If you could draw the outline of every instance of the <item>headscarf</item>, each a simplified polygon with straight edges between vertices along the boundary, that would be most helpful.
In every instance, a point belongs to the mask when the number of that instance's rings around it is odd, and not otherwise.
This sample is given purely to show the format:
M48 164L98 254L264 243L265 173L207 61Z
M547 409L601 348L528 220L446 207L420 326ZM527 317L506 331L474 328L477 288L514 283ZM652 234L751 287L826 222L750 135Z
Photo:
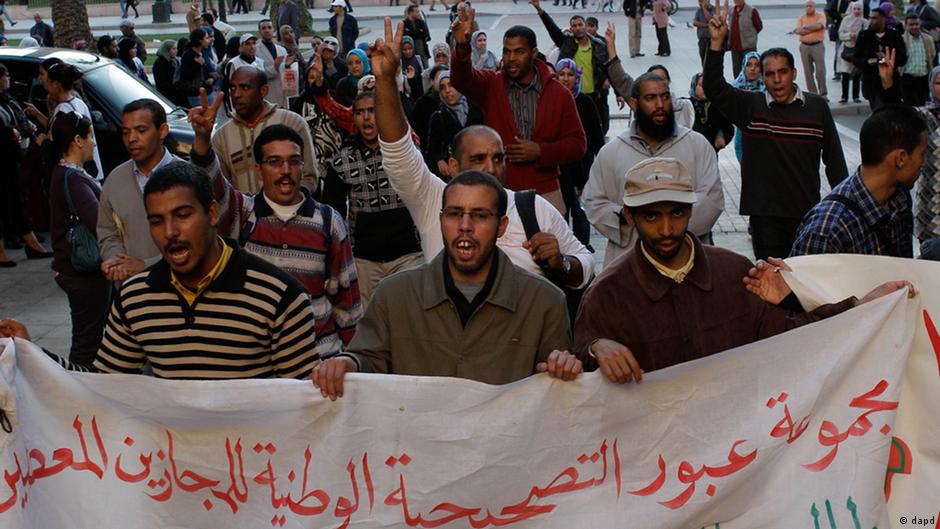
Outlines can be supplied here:
M748 62L751 58L755 58L760 62L760 54L755 51L749 51L742 59L741 68L739 74L732 84L735 88L747 91L762 91L765 89L765 85L762 76L760 75L753 81L747 78L746 73L746 67Z
M462 95L455 105L449 105L442 95L440 98L443 106L451 113L461 126L465 126L467 120L469 109L469 105L466 96ZM438 72L434 80L435 89L440 93L440 86L443 80L450 77L450 71L445 69Z
M408 36L404 36L402 40L402 47L406 43L410 43L414 51L411 58L405 58L402 54L401 61L401 68L403 72L410 66L414 69L416 75L420 75L423 70L421 62L414 48L414 41L412 37Z
M940 73L940 66L935 66L931 71L929 75L929 81L928 85L930 88L929 95L930 93L930 99L928 103L927 102L927 107L932 110L936 109L940 109L940 98L937 97L933 89L935 77Z
M22 39L19 45L20 48L36 48L40 47L38 42L34 37L27 36Z
M897 19L894 14L894 4L889 1L885 1L880 4L880 8L885 14L885 28L891 28L896 27L899 23Z
M442 54L447 56L449 62L450 56L450 47L446 43L440 42L433 46L432 51L431 58L432 56L432 62L437 55Z
M581 93L581 80L583 73L583 69L578 66L573 60L566 58L567 59L562 59L557 62L555 68L556 72L560 72L564 69L569 69L574 75L576 79L576 83L572 90L572 94L575 98Z
M846 13L839 26L839 30L849 33L860 33L865 27L866 22L863 13L858 16L852 15L854 8L864 9L861 1L853 1L849 6Z
M367 42L361 42L357 44L356 48L361 50L367 53L371 45Z
M695 111L695 119L704 125L708 120L708 113L710 105L710 101L698 99L696 92L698 81L702 76L702 73L697 73L692 76L689 94L689 98Z
M363 76L371 74L371 65L368 57L365 51L356 48L349 51L346 56L347 62L349 57L349 56L354 54L358 56L361 60L364 66L362 75L358 78L354 76L351 72L347 76L357 83L359 79Z
M176 61L170 55L170 49L177 43L172 40L166 40L161 43L161 47L157 50L157 56L162 57L170 63L174 63Z
M362 76L359 80L357 84L357 92L360 93L366 91L366 86L369 81L375 81L375 76L370 74Z
M475 69L483 69L496 70L496 65L495 56L485 48L482 51L478 49L476 44L477 38L481 35L486 35L486 32L482 30L477 31L472 33L471 43L472 57L472 64Z

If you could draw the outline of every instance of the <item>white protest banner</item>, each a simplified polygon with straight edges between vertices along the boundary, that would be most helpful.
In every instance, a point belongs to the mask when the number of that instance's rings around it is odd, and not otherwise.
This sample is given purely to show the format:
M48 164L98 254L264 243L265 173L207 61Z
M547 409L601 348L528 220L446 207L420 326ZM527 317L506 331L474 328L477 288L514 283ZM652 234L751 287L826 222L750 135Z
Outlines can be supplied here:
M912 342L919 303L897 293L824 321L751 345L646 375L641 385L613 385L596 372L567 383L539 375L501 388L459 379L350 375L344 399L325 402L308 381L167 381L138 376L77 374L63 371L31 343L7 340L0 361L0 403L13 433L0 433L0 526L7 528L301 527L590 528L870 528L884 524L884 477L903 370Z
M917 288L922 310L918 313L913 348L903 380L901 403L892 440L891 452L885 484L889 499L888 506L890 527L901 529L916 526L940 529L940 334L936 331L940 323L940 263L925 261L853 255L819 255L787 259L795 272L785 276L805 306L810 307L863 292L872 285L891 280L908 279Z

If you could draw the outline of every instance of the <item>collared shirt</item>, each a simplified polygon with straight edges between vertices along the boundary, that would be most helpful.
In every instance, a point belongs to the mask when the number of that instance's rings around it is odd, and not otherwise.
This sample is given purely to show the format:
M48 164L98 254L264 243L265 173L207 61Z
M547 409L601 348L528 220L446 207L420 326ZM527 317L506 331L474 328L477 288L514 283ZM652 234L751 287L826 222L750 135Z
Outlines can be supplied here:
M690 236L686 234L684 239L686 244L690 247L690 254L687 262L681 267L675 270L663 265L649 254L641 240L640 247L643 255L654 267L660 274L671 279L677 283L681 284L693 268L695 256L695 246Z
M884 206L880 205L865 186L858 171L833 189L831 193L811 210L803 220L791 252L790 256L831 253L851 253L873 255L890 255L904 257L913 257L913 229L912 200L908 190L899 188ZM852 202L853 206L832 199L834 194Z
M798 100L801 104L805 104L805 98L803 93L800 87L794 83L794 94L792 99L784 104L790 104ZM770 92L766 90L764 90L765 99L768 106L772 104L780 105L784 103L779 103L775 100Z
M586 47L582 47L579 43L573 58L574 62L582 69L581 86L581 92L587 94L592 94L595 90L593 73L593 44L589 38L588 43Z
M915 77L922 77L926 76L928 72L928 68L925 49L922 37L910 37L907 49L907 62L904 68L904 74Z
M819 24L820 28L809 33L799 36L799 39L802 44L821 44L825 38L825 34L826 18L825 14L817 11L813 15L803 14L798 17L797 25L797 29L814 24Z
M530 139L535 127L536 113L538 104L538 100L541 93L541 81L538 71L534 70L534 77L530 84L524 85L514 81L510 81L508 93L510 106L512 107L514 117L517 131L519 136L524 139Z
M192 306L195 301L218 277L226 266L232 254L232 248L225 244L220 236L218 242L222 248L222 253L216 264L210 272L198 282L195 291L191 290L180 282L174 272L170 269L170 281L173 286L186 301L188 305Z
M175 160L174 156L164 147L164 153L161 159L151 170L149 174L144 174L139 168L135 160L132 164L133 173L141 191L143 192L145 186L151 174L158 169Z

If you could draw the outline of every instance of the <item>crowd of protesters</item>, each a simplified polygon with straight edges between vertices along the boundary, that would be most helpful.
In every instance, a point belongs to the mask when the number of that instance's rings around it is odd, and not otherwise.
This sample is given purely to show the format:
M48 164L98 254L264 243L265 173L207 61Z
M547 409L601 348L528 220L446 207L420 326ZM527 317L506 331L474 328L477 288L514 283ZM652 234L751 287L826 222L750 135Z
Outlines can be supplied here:
M36 148L56 159L47 193L52 253L38 241L19 193L7 194L2 233L9 244L25 244L29 258L51 257L56 281L67 295L72 317L72 350L57 360L68 369L188 378L310 377L326 398L342 397L344 373L353 371L462 377L500 385L543 371L568 381L585 369L599 369L613 382L641 381L644 372L713 354L831 316L898 289L915 290L901 277L866 294L805 312L779 273L783 257L814 253L855 253L913 258L916 235L923 257L935 256L940 227L940 168L934 156L940 121L940 82L934 38L940 19L931 6L915 1L901 23L887 7L835 1L821 14L810 0L796 26L807 91L798 87L794 54L784 48L759 49L760 14L742 0L715 6L701 0L694 19L703 71L674 82L661 64L636 73L618 57L614 25L599 34L597 21L574 14L563 30L537 0L530 0L552 41L541 49L531 28L513 25L500 38L480 30L470 4L454 4L450 32L435 44L419 5L409 5L397 26L386 18L384 38L362 43L348 2L333 0L329 37L315 39L311 57L300 54L301 30L281 17L294 11L282 0L277 11L257 24L257 32L239 34L193 2L189 38L161 43L153 68L153 86L169 99L187 108L195 137L187 163L163 146L169 130L164 107L149 99L137 100L123 108L122 138L130 159L104 175L98 157L91 114L81 95L81 73L73 66L51 58L40 67L44 109L7 96L8 74L0 64L0 150L29 177ZM860 130L861 167L850 172L826 96L826 30L837 44L843 103L864 93L874 111ZM741 169L741 214L747 215L756 263L713 244L712 231L725 206L717 153L734 143ZM145 44L125 17L120 40L101 36L96 49L147 83ZM610 137L609 95L629 104L634 118L627 130ZM28 323L0 319L0 335L29 338ZM592 229L608 240L602 267L595 264ZM658 19L659 55L671 54L665 27ZM820 197L820 161L833 192ZM639 35L630 35L630 58L641 55ZM642 7L625 1L628 17L642 16ZM730 79L723 70L727 49L735 64ZM0 247L0 267L16 266Z

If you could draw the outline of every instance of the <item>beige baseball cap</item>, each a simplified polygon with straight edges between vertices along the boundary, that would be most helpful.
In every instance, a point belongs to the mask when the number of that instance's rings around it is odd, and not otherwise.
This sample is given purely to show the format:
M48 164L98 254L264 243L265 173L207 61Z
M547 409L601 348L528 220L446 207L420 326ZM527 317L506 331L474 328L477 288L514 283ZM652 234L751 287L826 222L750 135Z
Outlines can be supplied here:
M692 204L696 202L696 197L693 184L687 169L680 161L673 158L649 158L638 163L627 171L624 189L623 203L629 207L636 207L659 202L674 202Z

